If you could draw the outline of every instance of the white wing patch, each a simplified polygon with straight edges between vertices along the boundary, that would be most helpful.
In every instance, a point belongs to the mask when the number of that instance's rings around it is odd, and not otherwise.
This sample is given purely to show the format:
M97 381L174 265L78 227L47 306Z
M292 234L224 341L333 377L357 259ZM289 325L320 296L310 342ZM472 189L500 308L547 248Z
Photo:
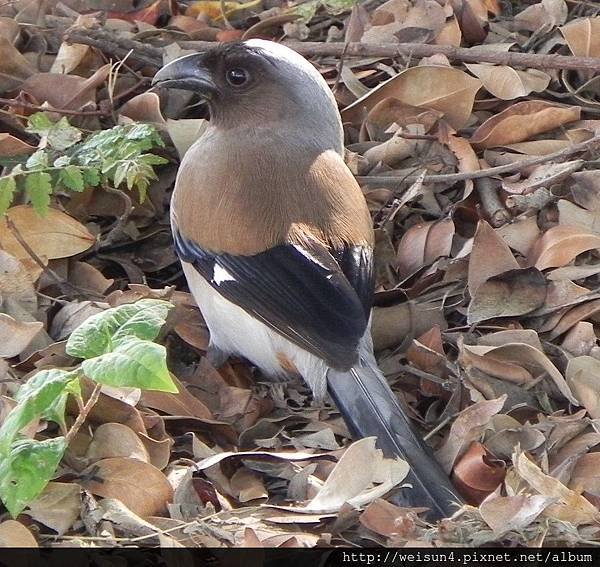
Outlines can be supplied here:
M214 265L213 272L212 282L218 286L222 283L228 281L236 281L233 275L220 265L215 263Z

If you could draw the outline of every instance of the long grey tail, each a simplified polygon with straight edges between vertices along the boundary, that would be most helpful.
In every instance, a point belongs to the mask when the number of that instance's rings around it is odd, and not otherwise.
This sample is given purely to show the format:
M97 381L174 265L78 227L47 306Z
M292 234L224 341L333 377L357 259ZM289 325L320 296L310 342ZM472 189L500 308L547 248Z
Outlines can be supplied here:
M430 508L429 518L433 520L449 516L457 510L456 503L462 503L462 499L455 490L447 476L435 459L430 449L415 430L371 355L368 360L347 371L328 370L328 390L344 419L352 435L357 438L372 436L377 437L377 445L387 457L399 457L408 462L411 470L406 480L414 488L401 488L389 500L400 506L418 507L423 506Z

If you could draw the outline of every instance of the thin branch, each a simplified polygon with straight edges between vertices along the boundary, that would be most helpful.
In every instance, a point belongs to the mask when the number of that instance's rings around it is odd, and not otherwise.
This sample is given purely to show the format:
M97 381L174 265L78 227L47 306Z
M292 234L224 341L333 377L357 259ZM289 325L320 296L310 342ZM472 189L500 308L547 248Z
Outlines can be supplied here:
M346 44L342 42L300 42L295 41L283 43L307 57L317 56L379 58L415 57L419 58L442 54L452 61L472 63L484 62L526 68L584 70L600 72L600 58L571 56L564 55L490 51L479 47L464 48L451 46L410 43L399 43L367 44L355 42ZM89 45L118 56L124 56L129 50L133 51L132 57L142 62L156 66L162 65L162 48L150 45L137 41L118 37L104 30L71 28L65 31L64 40ZM214 48L217 43L206 41L178 41L177 44L184 49L192 49L201 52Z
M439 174L425 175L422 179L421 175L389 176L357 176L356 179L361 183L375 183L381 187L394 187L403 182L413 182L421 178L424 183L454 183L470 179L476 179L501 174L517 172L532 166L554 161L558 163L571 155L591 149L600 143L600 134L588 140L568 147L556 152L542 156L538 156L512 163L480 170L467 172L448 174Z
M492 51L478 47L464 48L441 45L419 44L414 43L384 44L349 43L346 50L343 42L284 42L284 44L305 56L328 56L339 57L344 53L346 57L378 58L414 57L419 58L442 54L452 61L472 63L485 62L525 68L585 70L600 72L600 58L569 56L553 54L545 54ZM203 51L215 46L214 42L196 41L182 41L177 42L182 48Z
M0 104L2 104L13 107L22 107L31 110L50 112L66 115L77 116L105 116L109 114L108 112L100 110L94 111L81 111L66 109L59 109L47 106L38 105L14 99L0 98Z
M99 398L101 390L101 384L96 384L89 398L83 407L81 408L80 412L72 426L67 433L65 437L66 443L69 444L73 439L87 418L91 410Z

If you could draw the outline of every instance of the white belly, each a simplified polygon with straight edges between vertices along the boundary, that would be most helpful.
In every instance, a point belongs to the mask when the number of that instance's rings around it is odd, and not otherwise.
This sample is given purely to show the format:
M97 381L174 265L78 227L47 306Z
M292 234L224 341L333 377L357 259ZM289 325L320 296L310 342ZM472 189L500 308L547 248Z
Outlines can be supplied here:
M290 365L296 369L310 387L316 399L322 399L325 395L327 366L324 361L302 349L248 314L242 309L223 297L188 263L181 262L191 291L202 313L211 334L211 344L227 354L239 355L247 359L262 370L265 374L275 377L284 377L292 372Z

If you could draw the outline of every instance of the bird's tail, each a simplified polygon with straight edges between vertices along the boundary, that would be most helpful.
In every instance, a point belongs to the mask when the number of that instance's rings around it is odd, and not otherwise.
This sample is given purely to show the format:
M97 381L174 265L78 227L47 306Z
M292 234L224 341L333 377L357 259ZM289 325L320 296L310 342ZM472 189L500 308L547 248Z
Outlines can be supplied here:
M399 457L407 461L411 470L406 480L412 487L398 490L389 500L401 506L419 507L424 506L430 509L429 518L436 519L449 516L456 511L456 503L462 502L447 476L435 459L430 449L413 427L377 365L373 356L368 354L366 360L347 371L328 370L328 390L344 419L352 435L357 438L372 436L377 437L377 445L387 457Z

